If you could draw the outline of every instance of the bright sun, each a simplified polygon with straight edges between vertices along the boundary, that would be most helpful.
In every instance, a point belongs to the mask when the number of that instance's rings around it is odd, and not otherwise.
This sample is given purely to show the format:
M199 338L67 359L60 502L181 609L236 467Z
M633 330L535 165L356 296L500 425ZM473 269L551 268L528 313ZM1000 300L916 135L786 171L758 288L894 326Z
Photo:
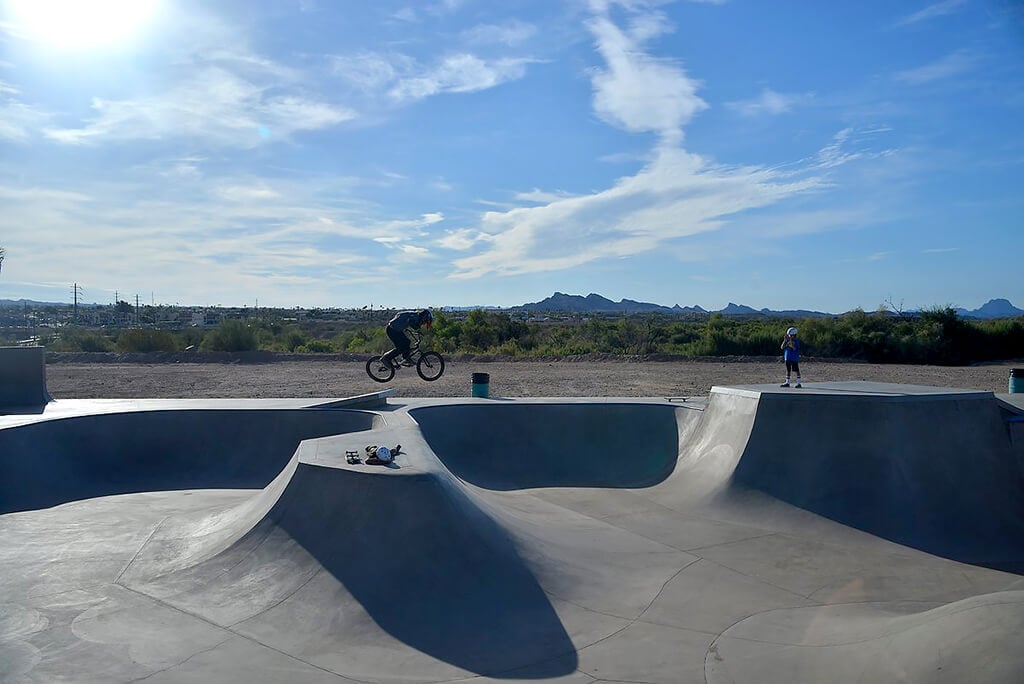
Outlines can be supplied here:
M89 48L115 45L130 38L154 13L159 0L7 0L7 5L17 31L29 39L62 48Z

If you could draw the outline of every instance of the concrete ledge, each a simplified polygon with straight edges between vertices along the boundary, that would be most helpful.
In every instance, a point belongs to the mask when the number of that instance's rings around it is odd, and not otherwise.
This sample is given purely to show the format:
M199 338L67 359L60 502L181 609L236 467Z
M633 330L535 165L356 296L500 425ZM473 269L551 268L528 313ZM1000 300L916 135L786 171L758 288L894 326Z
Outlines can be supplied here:
M776 399L784 397L788 400L806 398L837 400L862 400L868 397L872 403L887 402L958 401L971 399L992 400L996 396L989 391L861 381L804 383L802 388L783 388L776 384L717 386L711 387L711 394L724 394L757 399Z
M387 397L394 395L396 390L393 388L389 388L383 390L341 399L321 404L317 404L314 408L373 408L386 406L387 402Z
M52 399L47 391L45 367L45 347L0 347L0 408L21 407L45 405Z

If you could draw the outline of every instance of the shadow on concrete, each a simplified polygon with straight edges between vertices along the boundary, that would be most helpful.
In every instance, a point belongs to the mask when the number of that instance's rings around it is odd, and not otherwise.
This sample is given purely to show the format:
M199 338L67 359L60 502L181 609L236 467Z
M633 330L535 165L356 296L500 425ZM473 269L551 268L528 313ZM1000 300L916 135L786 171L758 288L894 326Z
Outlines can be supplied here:
M820 396L800 401L762 396L748 441L732 476L732 485L759 490L788 503L843 524L909 547L954 560L1024 574L1024 479L995 402L990 397L926 401L921 400L883 401L875 397L842 401Z
M176 410L94 415L48 421L0 430L0 514L49 507L76 500L126 493L204 488L263 488L279 474L302 440L369 429L374 426L375 414L356 411L309 409L271 409L265 410Z
M452 473L471 484L493 490L510 490L543 487L604 487L627 488L647 487L660 482L672 472L679 454L677 407L657 404L567 403L563 404L483 404L431 406L410 410L432 450Z
M503 673L530 665L530 679L544 679L573 673L578 663L574 645L544 591L515 548L507 533L467 498L458 482L444 475L363 472L301 464L266 520L282 529L343 586L381 629L411 648L470 672L501 678ZM316 660L342 644L365 643L374 636L342 600L325 601L323 587L309 587L290 596L266 614L245 625L273 645L280 637L284 649L290 636L274 633L275 625L304 625L312 634L303 646L312 651L294 655L324 667L329 663ZM400 659L379 664L375 670L389 676L415 678L415 669L405 672Z

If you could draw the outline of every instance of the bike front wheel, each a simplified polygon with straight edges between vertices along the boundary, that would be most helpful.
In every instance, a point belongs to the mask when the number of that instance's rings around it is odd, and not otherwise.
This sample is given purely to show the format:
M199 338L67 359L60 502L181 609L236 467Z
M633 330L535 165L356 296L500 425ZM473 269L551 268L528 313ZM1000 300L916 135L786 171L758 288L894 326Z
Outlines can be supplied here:
M442 356L438 352L429 351L423 353L418 360L416 366L418 375L425 381L432 381L440 378L445 369L445 362Z
M393 366L381 356L377 355L370 358L366 363L366 369L367 373L372 380L381 383L389 382L395 375L395 370Z

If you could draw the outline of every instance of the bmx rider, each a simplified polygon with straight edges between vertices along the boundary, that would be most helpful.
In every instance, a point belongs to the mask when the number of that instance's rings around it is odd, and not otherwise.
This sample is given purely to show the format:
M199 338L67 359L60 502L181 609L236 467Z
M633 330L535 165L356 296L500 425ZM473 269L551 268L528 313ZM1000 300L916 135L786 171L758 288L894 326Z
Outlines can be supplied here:
M406 311L398 313L390 320L385 329L386 334L396 347L382 356L383 360L388 363L394 365L394 359L400 353L408 366L413 364L410 354L411 343L405 331L411 328L418 330L425 325L428 329L432 327L433 317L429 309L422 309L417 311Z

